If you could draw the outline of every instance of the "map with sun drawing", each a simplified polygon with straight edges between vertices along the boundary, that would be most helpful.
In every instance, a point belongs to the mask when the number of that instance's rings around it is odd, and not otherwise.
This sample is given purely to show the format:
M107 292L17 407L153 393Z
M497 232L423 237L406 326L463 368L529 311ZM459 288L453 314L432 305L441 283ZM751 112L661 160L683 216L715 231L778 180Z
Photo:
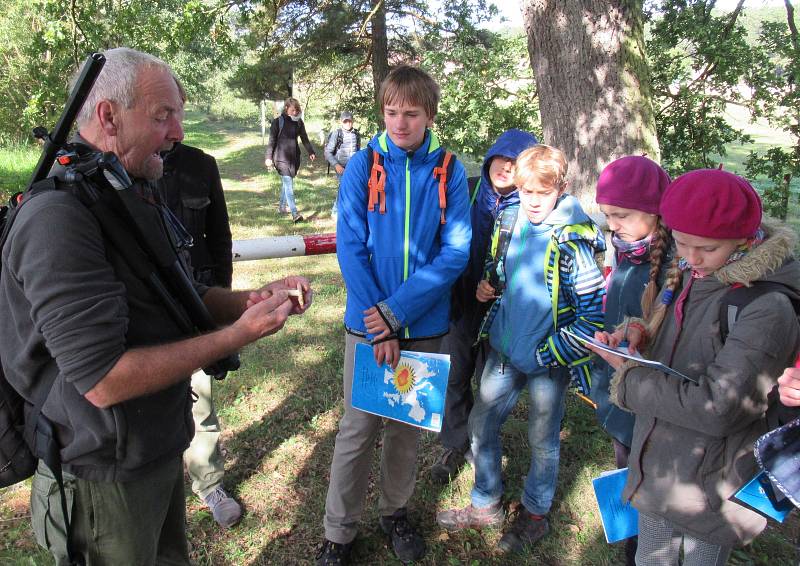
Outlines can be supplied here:
M352 406L363 411L393 419L436 432L441 430L447 381L450 364L449 355L401 351L401 358L394 373L388 365L377 366L374 359L372 348L369 344L356 344L352 397Z

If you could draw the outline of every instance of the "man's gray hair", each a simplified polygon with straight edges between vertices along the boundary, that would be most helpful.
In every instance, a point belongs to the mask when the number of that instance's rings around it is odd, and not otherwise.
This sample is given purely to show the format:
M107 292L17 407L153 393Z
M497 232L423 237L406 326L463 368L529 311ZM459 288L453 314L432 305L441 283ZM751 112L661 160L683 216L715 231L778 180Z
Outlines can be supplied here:
M137 81L140 72L147 68L162 68L168 71L175 80L182 97L185 101L185 92L181 83L166 63L153 55L125 47L121 47L103 51L106 61L76 120L79 129L91 121L98 103L103 100L109 100L122 105L126 108L132 108L135 102ZM73 87L80 73L80 68L70 80L70 90Z

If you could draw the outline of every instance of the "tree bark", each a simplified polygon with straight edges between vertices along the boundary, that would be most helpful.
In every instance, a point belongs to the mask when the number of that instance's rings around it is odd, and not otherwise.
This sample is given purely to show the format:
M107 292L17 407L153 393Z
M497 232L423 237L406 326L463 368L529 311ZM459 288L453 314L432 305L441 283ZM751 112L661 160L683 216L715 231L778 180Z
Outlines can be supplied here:
M565 152L569 165L568 190L579 198L587 210L597 210L594 200L596 182L600 172L608 163L624 155L645 154L656 161L660 159L644 44L642 0L522 0L521 5L528 41L528 48L538 90L544 142Z
M371 32L372 69L373 83L376 112L380 128L383 129L383 120L379 111L380 107L380 102L378 98L380 87L383 81L389 73L388 54L388 44L386 26L386 10L384 0L372 0Z

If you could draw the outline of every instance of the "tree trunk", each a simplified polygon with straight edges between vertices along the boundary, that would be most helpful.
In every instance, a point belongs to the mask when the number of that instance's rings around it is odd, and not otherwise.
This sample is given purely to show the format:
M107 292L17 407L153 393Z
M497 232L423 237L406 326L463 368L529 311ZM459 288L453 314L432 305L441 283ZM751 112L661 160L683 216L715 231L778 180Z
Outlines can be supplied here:
M528 48L538 90L544 142L564 150L569 163L568 190L580 199L586 210L597 210L594 200L596 182L603 167L615 159L630 154L646 154L657 162L660 158L643 37L643 13L641 0L522 0L521 4L528 41Z
M372 69L376 114L380 128L384 128L383 118L379 111L380 107L380 102L378 98L380 87L383 81L389 73L388 56L388 44L386 28L386 12L384 0L372 0L371 35Z

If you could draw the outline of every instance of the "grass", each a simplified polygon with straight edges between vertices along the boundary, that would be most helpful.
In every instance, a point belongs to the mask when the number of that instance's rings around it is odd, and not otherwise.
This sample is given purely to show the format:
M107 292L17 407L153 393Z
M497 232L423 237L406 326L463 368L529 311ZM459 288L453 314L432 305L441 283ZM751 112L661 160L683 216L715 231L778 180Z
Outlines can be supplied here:
M186 485L188 530L193 561L203 565L290 565L311 563L322 534L322 520L328 475L338 420L342 413L342 321L345 293L335 258L331 255L235 263L234 287L247 288L294 272L309 276L315 289L314 305L303 318L292 318L283 331L243 350L243 368L216 385L215 398L223 426L222 445L227 457L226 486L241 500L247 512L239 526L222 531ZM501 532L493 530L448 534L434 525L436 511L468 504L472 478L468 467L447 487L432 484L427 473L438 454L435 437L425 433L419 451L419 478L411 504L412 514L426 533L429 551L422 565L499 565L503 564L602 565L621 564L622 546L605 544L591 489L591 478L614 466L610 440L597 428L592 411L570 395L563 427L561 466L550 535L525 556L508 559L494 552ZM309 221L296 225L277 213L279 178L264 168L260 134L232 122L211 122L198 114L187 115L187 142L202 146L216 157L223 177L235 239L334 231L329 211L336 190L334 176L325 176L323 160L303 165L295 187L298 206ZM28 502L29 482L0 491L0 564L50 565L50 556L37 547L30 530ZM792 541L798 537L798 522L792 519L787 526L772 526L752 545L735 553L731 565L786 565L796 562ZM505 478L509 500L518 501L529 458L526 435L527 408L523 400L512 414L503 433ZM355 553L355 564L383 565L398 564L377 528L375 480L379 474L375 465Z

